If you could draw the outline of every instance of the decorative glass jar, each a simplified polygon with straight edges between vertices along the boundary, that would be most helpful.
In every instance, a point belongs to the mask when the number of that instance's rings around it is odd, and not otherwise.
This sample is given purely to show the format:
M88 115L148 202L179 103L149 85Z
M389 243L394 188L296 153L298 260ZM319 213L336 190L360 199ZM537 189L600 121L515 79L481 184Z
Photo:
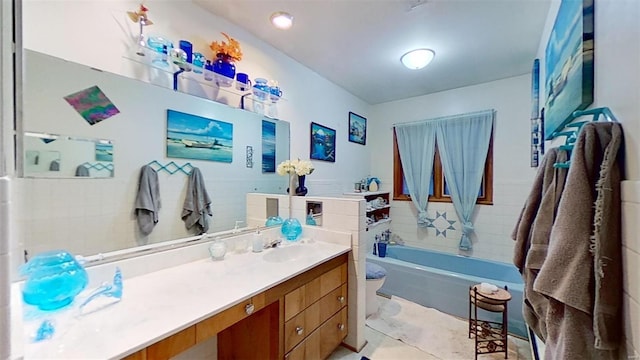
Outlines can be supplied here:
M230 87L233 83L236 73L236 69L234 59L228 55L219 53L213 63L213 71L217 74L216 79L219 86Z

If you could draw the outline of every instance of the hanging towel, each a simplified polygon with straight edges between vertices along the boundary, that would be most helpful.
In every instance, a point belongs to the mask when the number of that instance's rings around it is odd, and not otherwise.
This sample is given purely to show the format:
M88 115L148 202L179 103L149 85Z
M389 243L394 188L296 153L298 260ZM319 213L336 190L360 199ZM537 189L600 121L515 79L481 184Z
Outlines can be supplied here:
M212 216L210 207L211 201L205 187L205 183L202 175L199 169L194 167L191 171L188 180L188 186L181 217L185 224L187 229L190 229L195 226L197 231L199 234L206 233L209 228L207 215Z
M550 148L542 159L531 190L529 195L526 200L515 227L510 237L515 241L513 263L522 274L524 270L526 256L529 249L531 229L539 208L543 195L549 187L552 181L554 173L554 169L553 165L556 161L557 155L557 148Z
M51 161L49 168L49 171L59 171L60 169L60 163L58 159Z
M534 283L533 290L549 297L549 306L546 318L547 325L546 357L554 359L586 359L615 358L622 334L621 324L622 274L621 251L621 219L620 183L622 176L622 148L623 136L620 124L611 122L596 122L583 125L574 149L564 191L558 207L558 213L551 232L547 256Z
M533 285L539 271L547 255L549 238L556 215L559 202L564 188L567 172L566 168L553 168L554 163L568 161L568 155L566 151L554 149L556 157L550 156L544 163L544 173L552 173L550 183L543 185L542 196L534 219L530 227L529 242L529 248L526 252L524 268L522 274L524 285L524 298L523 315L530 328L543 340L547 338L546 319L548 301L545 296L534 291Z
M78 165L76 169L75 176L80 177L89 177L90 175L89 169L87 168L82 164L80 165Z
M135 203L135 213L140 230L143 235L149 235L158 221L158 215L161 205L158 178L156 171L150 165L146 165L141 168L138 190Z

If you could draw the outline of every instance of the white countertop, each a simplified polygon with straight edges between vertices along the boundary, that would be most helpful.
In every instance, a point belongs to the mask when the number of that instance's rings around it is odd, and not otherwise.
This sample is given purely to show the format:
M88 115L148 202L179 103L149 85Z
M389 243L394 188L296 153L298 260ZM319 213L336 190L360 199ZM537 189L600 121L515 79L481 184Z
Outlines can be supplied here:
M20 336L14 336L14 351L20 347L25 359L59 358L70 359L121 358L224 310L246 299L350 250L349 246L317 241L309 241L303 244L288 245L304 247L304 251L285 262L269 262L264 256L281 249L269 249L259 253L246 252L242 254L228 253L223 261L213 261L208 258L130 278L123 269L123 299L118 303L86 315L74 317L74 309L52 312L55 317L56 332L52 339L34 343L24 336L23 344L15 344L16 338L20 341ZM25 321L24 332L28 334L45 318L41 318L37 321ZM12 306L22 306L19 296L13 296Z

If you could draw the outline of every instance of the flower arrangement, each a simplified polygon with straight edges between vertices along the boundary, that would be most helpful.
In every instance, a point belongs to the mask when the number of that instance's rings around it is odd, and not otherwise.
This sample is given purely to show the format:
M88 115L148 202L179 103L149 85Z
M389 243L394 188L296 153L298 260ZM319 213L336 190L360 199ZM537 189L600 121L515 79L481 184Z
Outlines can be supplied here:
M243 55L238 41L231 37L226 33L222 32L221 34L227 39L228 43L224 41L218 42L214 41L209 45L215 56L221 54L231 58L236 61L240 61Z
M299 176L310 175L314 171L314 167L310 161L297 159L298 160L285 160L279 164L276 171L280 175L292 175L294 174Z

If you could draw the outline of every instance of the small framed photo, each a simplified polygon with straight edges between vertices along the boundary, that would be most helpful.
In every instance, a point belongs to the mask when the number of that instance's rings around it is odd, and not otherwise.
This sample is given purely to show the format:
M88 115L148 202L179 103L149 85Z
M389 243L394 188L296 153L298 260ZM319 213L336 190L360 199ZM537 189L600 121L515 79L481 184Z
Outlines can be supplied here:
M310 132L310 158L312 159L333 162L335 162L336 131L335 130L316 123L312 122Z
M359 115L349 111L349 141L357 143L364 145L366 144L366 125L367 119Z

